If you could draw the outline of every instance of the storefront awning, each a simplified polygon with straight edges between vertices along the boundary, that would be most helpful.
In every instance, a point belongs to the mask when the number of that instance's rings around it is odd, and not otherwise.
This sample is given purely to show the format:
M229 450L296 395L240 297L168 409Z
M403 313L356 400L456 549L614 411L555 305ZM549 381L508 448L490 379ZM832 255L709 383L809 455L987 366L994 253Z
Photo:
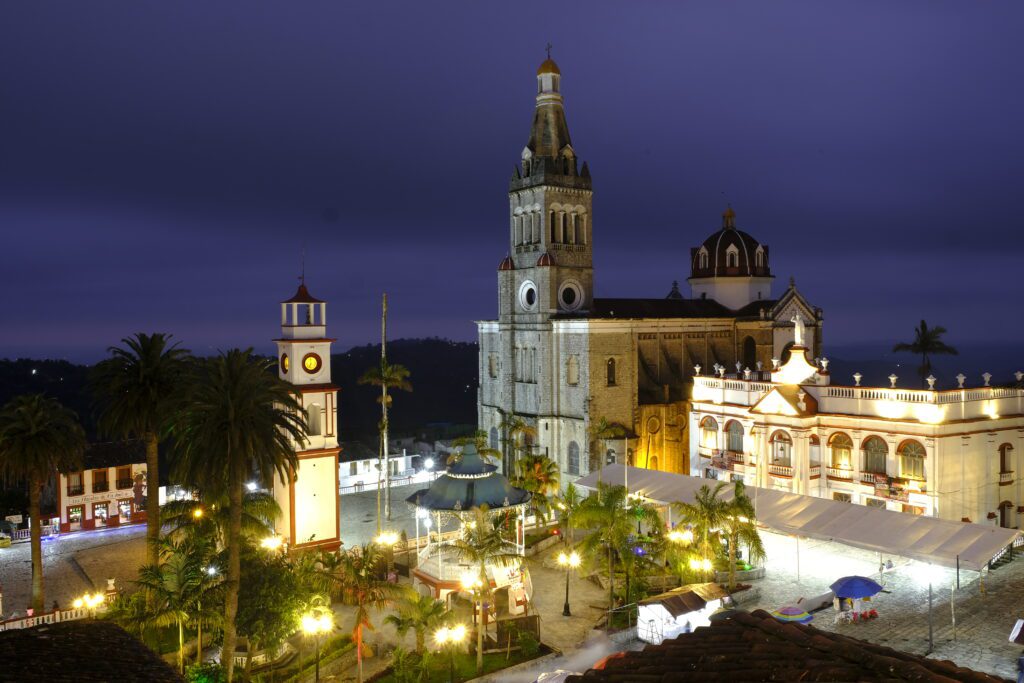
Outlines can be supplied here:
M758 487L747 487L748 496L755 502L758 522L775 531L821 540L832 541L864 549L954 568L958 563L961 568L979 571L997 554L1021 534L1017 530L892 511ZM714 487L716 481L614 464L605 467L603 473L593 472L577 481L577 486L595 490L599 477L606 483L624 485L628 471L629 492L640 494L656 503L693 502L697 492L703 485ZM732 497L732 485L722 491L723 497Z

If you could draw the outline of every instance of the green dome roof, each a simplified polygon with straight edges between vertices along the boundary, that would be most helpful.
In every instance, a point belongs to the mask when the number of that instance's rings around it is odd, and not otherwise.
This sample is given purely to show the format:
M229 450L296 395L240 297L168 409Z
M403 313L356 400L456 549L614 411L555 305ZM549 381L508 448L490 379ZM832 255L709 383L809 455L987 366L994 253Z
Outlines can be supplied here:
M497 466L486 462L479 454L473 444L463 447L460 458L448 467L447 471L436 479L428 488L419 490L405 500L418 508L440 511L461 511L486 505L491 510L521 505L529 502L531 495L528 491L512 486L507 478L497 472Z

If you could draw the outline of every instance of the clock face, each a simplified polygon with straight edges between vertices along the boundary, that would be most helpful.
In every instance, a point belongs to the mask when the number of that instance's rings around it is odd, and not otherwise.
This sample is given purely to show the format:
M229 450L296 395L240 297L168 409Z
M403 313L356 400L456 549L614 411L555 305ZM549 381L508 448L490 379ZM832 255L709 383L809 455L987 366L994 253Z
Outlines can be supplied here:
M307 373L314 374L319 371L322 365L322 360L316 353L310 353L305 355L302 362L303 364L303 368Z
M280 366L282 373L287 374L290 368L290 360L288 354L285 353L281 355L280 362Z

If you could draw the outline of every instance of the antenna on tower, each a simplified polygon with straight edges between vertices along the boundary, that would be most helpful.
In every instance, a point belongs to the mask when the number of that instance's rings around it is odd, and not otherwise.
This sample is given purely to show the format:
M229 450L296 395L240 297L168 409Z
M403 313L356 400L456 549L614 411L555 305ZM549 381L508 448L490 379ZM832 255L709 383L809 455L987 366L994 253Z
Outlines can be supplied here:
M301 267L300 282L304 287L305 283L305 243L303 243L301 250Z
M546 47L547 59L551 60L551 50L553 46L549 41L546 45Z

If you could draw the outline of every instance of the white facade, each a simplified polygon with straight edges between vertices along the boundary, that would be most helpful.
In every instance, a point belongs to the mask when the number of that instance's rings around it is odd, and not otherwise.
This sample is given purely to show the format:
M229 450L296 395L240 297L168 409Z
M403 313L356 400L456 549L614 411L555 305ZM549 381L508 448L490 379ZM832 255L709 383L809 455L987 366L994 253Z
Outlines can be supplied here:
M428 455L410 454L404 451L399 454L390 454L389 461L391 472L391 486L396 487L416 483L429 483L435 479L439 471L444 471L443 462ZM379 480L379 457L374 456L366 458L339 462L339 482L341 494L356 493L367 490L376 490ZM421 467L415 466L418 461Z
M340 520L337 419L337 388L331 382L331 345L334 340L326 336L326 303L311 296L303 283L293 297L281 304L281 338L277 339L279 376L296 387L307 424L307 439L294 445L299 463L292 482L276 478L273 487L274 495L282 511L275 523L275 532L293 546L318 546L334 549L340 546Z
M1024 507L1024 482L1015 474L1024 468L1024 388L987 386L937 391L883 387L841 386L831 384L827 368L810 364L802 350L794 347L791 361L772 375L773 381L744 380L741 376L695 377L690 418L691 475L743 481L747 484L948 519L1019 528Z

